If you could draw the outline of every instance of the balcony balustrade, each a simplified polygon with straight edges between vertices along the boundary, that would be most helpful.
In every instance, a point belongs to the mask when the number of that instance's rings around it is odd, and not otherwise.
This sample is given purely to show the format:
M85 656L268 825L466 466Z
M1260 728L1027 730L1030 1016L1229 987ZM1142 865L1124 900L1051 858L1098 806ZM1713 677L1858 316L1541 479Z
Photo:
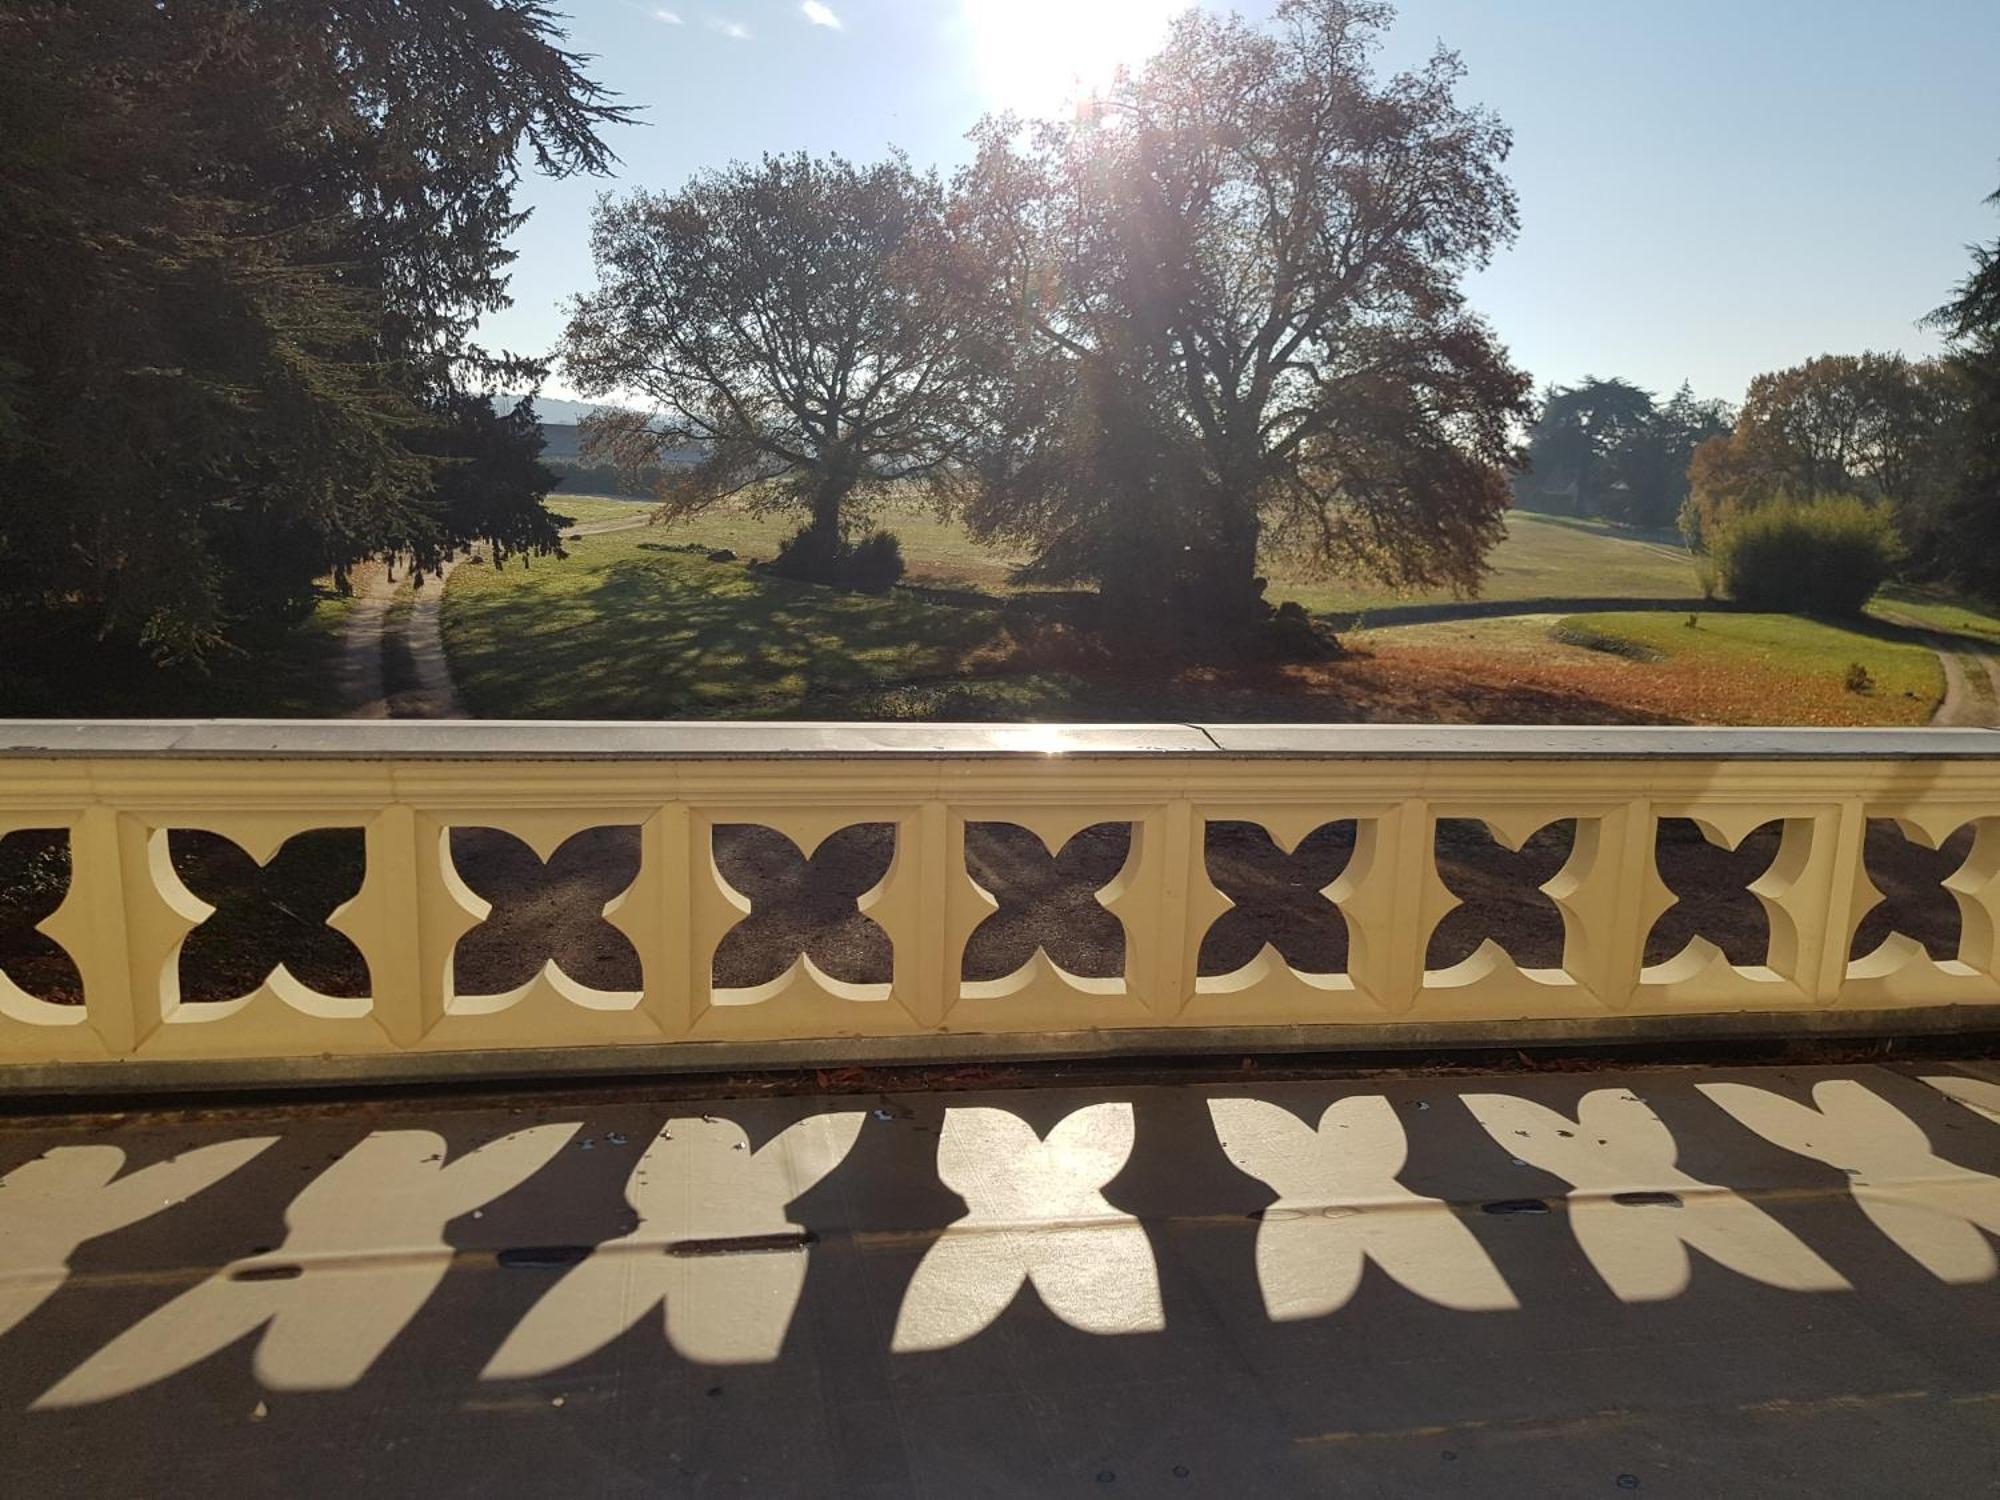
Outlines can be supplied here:
M92 1087L210 1077L306 1081L355 1076L434 1076L475 1069L615 1068L1213 1046L1331 1046L1795 1029L1926 1029L1991 1024L2000 1013L2000 735L1993 732L1223 726L580 725L576 723L0 723L0 833L47 829L68 844L68 888L38 929L68 953L82 982L80 1004L41 998L0 972L0 1085ZM213 911L175 872L168 840L177 829L219 834L263 865L297 834L358 828L366 856L358 891L326 919L366 960L365 996L315 991L279 963L253 991L225 1001L182 997L182 947ZM490 909L453 866L452 830L471 826L513 834L546 860L570 837L601 827L636 829L637 876L601 910L637 954L636 988L593 989L553 960L509 991L471 994L455 983L455 952ZM809 857L839 829L886 824L893 844L886 872L855 904L886 942L884 974L867 982L837 978L804 951L768 983L718 983L717 948L757 907L717 862L715 830L745 823L777 831ZM968 829L1016 824L1054 854L1084 830L1112 823L1130 831L1122 867L1094 895L1123 935L1119 973L1071 973L1041 948L1007 975L967 978L967 943L999 905L967 864ZM1202 973L1203 940L1233 903L1211 874L1210 829L1252 823L1288 852L1325 825L1351 821L1351 854L1320 896L1345 933L1345 965L1333 973L1295 967L1271 944L1226 973ZM1439 829L1472 819L1509 850L1555 824L1567 828L1567 857L1539 887L1561 918L1560 962L1520 961L1502 930L1437 968L1431 939L1460 899L1439 872ZM1763 953L1729 955L1705 936L1649 956L1649 938L1676 899L1655 859L1663 821L1685 819L1722 850L1775 827L1775 854L1746 887L1765 917ZM1865 953L1852 952L1859 923L1882 898L1863 850L1871 821L1926 849L1965 849L1940 883L1958 910L1955 954L1895 930Z

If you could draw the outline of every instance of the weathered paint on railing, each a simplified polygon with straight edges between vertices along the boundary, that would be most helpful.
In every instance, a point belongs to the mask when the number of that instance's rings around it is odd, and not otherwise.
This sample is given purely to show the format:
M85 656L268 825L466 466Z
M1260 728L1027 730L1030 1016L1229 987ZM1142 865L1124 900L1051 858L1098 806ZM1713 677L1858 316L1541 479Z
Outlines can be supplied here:
M0 723L0 831L61 828L71 839L72 883L42 930L70 952L85 982L83 1006L44 1003L0 974L0 1062L17 1065L204 1064L252 1059L449 1059L470 1054L790 1043L1291 1028L1420 1029L1780 1013L1809 1016L1992 1006L2000 997L2000 736L1986 731L1772 731L1144 726ZM327 997L277 967L255 992L224 1003L179 999L179 951L211 910L180 883L166 854L169 829L208 829L266 862L295 833L361 827L367 868L359 893L328 919L367 959L372 997ZM447 841L455 825L514 833L545 859L569 836L602 824L639 827L640 872L604 913L638 951L644 986L627 994L584 987L550 961L528 985L504 995L461 995L453 985L453 949L488 909L455 875ZM730 991L711 982L716 945L751 909L714 864L710 831L727 822L775 828L809 855L835 830L862 822L894 825L895 852L886 876L859 901L894 951L888 983L845 984L800 958L774 983ZM1124 926L1125 973L1111 980L1070 976L1041 953L1004 980L963 981L961 952L994 903L965 867L968 822L1018 823L1055 851L1082 828L1109 820L1132 825L1130 858L1097 898ZM1301 974L1270 948L1233 974L1197 976L1202 936L1230 902L1210 881L1203 854L1206 821L1255 822L1287 850L1323 823L1356 819L1353 859L1324 893L1349 925L1348 972ZM1479 819L1509 848L1555 820L1577 819L1570 859L1542 888L1563 915L1561 967L1524 970L1492 941L1451 969L1426 969L1428 936L1457 901L1435 869L1438 819ZM1738 967L1702 938L1657 966L1643 963L1647 934L1674 899L1654 866L1656 820L1687 817L1725 848L1772 820L1783 826L1777 859L1751 887L1770 919L1766 962ZM1929 848L1974 823L1970 856L1946 882L1963 916L1958 957L1939 961L1902 935L1850 961L1855 927L1878 898L1861 853L1868 819L1891 819Z

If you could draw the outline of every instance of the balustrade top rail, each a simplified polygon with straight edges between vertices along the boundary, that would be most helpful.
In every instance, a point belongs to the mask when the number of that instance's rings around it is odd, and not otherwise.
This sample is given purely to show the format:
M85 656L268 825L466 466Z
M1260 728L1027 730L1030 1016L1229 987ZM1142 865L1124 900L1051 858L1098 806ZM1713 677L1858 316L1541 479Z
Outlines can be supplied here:
M2000 759L2000 729L1717 728L1686 726L1461 726L1169 723L1141 724L648 721L82 720L0 719L0 759L138 758L237 759L649 760L850 759L883 756L995 759L1064 756L1123 758L1189 756L1310 760L1905 760Z
M0 721L0 829L63 841L68 883L34 931L70 955L82 995L23 990L0 947L0 1088L87 1077L142 1082L222 1065L291 1081L465 1071L469 1059L618 1057L635 1068L786 1058L953 1056L1046 1050L1215 1044L1510 1040L1526 1035L1651 1035L1768 1017L1772 1029L1932 1029L2000 1018L2000 735L1992 731L1398 726L184 721ZM356 891L324 919L365 962L368 994L324 995L278 964L252 992L229 999L183 998L183 944L216 913L175 867L181 830L221 835L264 866L292 839L325 828L360 834ZM456 831L498 829L548 862L569 839L610 828L635 851L637 875L600 909L555 912L544 923L614 928L635 957L636 989L594 990L549 958L532 980L506 993L465 993L455 963L459 942L493 913L457 867ZM862 824L888 853L886 870L854 907L879 933L889 968L872 979L841 979L801 951L767 983L719 980L720 945L782 885L732 886L721 851L742 824L776 830L807 863L833 834ZM982 978L966 960L974 933L1013 899L1032 921L1059 920L983 883L972 847L1001 824L1027 830L1053 860L1088 829L1118 833L1124 864L1093 896L1123 934L1121 972L1069 973L1040 946L1010 975ZM1209 857L1212 839L1260 829L1284 861L1332 824L1349 855L1308 920L1345 931L1339 972L1315 972L1288 959L1282 931L1229 973L1205 963L1204 940L1245 895ZM1547 829L1568 850L1551 878L1517 876L1518 893L1560 915L1561 945L1534 951L1502 919L1467 957L1433 939L1456 906L1449 825L1481 827L1511 859ZM1679 898L1660 862L1693 840L1756 857L1737 904L1762 914L1733 957L1707 936L1650 938ZM1945 861L1934 899L1956 910L1956 941L1898 926L1862 943L1862 919L1884 899L1875 852L1898 841Z

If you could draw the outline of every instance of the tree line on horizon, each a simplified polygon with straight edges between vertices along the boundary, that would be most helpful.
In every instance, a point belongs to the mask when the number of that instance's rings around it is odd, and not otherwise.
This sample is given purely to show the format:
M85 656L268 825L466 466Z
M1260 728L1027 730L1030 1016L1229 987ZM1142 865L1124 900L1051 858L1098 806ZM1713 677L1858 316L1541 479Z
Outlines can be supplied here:
M1993 396L1992 252L1975 250L1975 272L1928 321L1948 334L1949 353L1915 361L1899 354L1824 355L1753 378L1740 405L1696 398L1685 382L1666 403L1628 381L1588 376L1572 387L1549 387L1539 396L1514 497L1521 509L1600 518L1641 529L1677 529L1694 551L1709 551L1742 519L1766 507L1852 501L1875 510L1892 530L1895 565L1911 581L1943 584L1985 599L2000 597L2000 498L1994 494L1990 455L1981 452L2000 415Z
M869 528L883 497L916 491L984 539L1024 551L1023 581L1090 585L1106 632L1152 649L1317 651L1328 644L1295 606L1273 610L1259 568L1274 551L1404 588L1476 589L1509 504L1561 498L1634 525L1714 525L1767 501L1849 492L1889 505L1952 581L2000 592L2000 548L2000 356L1993 252L1939 317L1954 351L1944 362L1820 361L1755 383L1741 408L1594 379L1541 394L1465 299L1464 280L1517 233L1505 126L1458 96L1464 69L1452 52L1387 76L1374 63L1391 11L1369 0L1285 0L1268 25L1191 9L1157 52L1068 119L982 121L969 164L947 179L894 153L872 164L796 152L700 173L680 189L603 197L589 229L597 285L572 303L556 359L580 394L633 404L587 420L584 461L647 477L669 517L731 501L797 515L777 571L844 586L881 587L901 570L894 539ZM501 558L560 549L531 401L495 406L485 392L537 384L548 364L478 347L478 317L503 305L521 172L603 173L613 162L601 132L629 116L592 80L541 0L351 6L332 0L50 0L0 17L0 345L0 618L18 640L98 641L165 661L197 661L310 608L320 584L375 556L408 555L422 569L475 542ZM1909 465L1876 438L1894 420L1956 425ZM1843 401L1869 414L1823 444L1822 428Z

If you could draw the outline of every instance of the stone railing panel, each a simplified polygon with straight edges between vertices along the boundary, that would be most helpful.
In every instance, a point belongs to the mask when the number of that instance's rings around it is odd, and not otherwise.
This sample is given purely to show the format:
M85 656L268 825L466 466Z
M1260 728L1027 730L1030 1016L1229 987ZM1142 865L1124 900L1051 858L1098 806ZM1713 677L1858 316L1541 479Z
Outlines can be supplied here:
M1535 731L1149 727L689 726L0 725L0 830L60 829L70 845L69 889L38 929L72 956L83 981L81 1004L39 999L0 969L0 1062L46 1066L332 1057L358 1059L536 1051L1061 1035L1359 1028L1372 1037L1512 1023L1619 1027L1651 1019L1993 1007L2000 990L2000 737L1983 732ZM359 829L366 863L357 892L326 919L366 959L367 996L320 994L279 963L252 992L223 1001L182 998L182 947L213 911L176 873L170 846L176 829L218 834L263 866L300 833ZM638 988L594 989L550 958L526 982L496 994L460 989L454 954L492 910L453 862L453 830L498 829L547 862L573 837L604 828L636 830L638 875L601 910L638 956ZM802 950L768 983L718 985L715 954L755 906L717 862L717 831L738 824L774 831L808 861L837 831L877 824L892 845L885 874L855 904L887 941L888 973L864 982L834 977ZM1001 977L966 978L966 945L1000 905L967 864L968 830L989 823L1024 829L1051 856L1099 824L1130 828L1124 865L1093 894L1123 935L1123 962L1106 978L1070 973L1043 948ZM1319 894L1347 936L1341 972L1303 972L1270 943L1226 974L1200 973L1204 938L1234 903L1210 875L1208 830L1233 823L1262 828L1285 855L1328 824L1352 824L1352 854ZM1569 855L1537 888L1561 919L1560 954L1524 962L1501 930L1444 967L1430 967L1432 937L1462 899L1440 871L1439 825L1464 820L1508 852L1553 825L1569 830ZM1734 962L1704 936L1649 964L1648 939L1677 896L1660 874L1658 834L1663 819L1686 819L1723 850L1779 830L1770 864L1748 886L1770 927L1761 962ZM1953 957L1895 930L1869 953L1851 953L1860 923L1884 898L1867 865L1871 821L1930 851L1971 827L1969 854L1942 883L1962 931Z

